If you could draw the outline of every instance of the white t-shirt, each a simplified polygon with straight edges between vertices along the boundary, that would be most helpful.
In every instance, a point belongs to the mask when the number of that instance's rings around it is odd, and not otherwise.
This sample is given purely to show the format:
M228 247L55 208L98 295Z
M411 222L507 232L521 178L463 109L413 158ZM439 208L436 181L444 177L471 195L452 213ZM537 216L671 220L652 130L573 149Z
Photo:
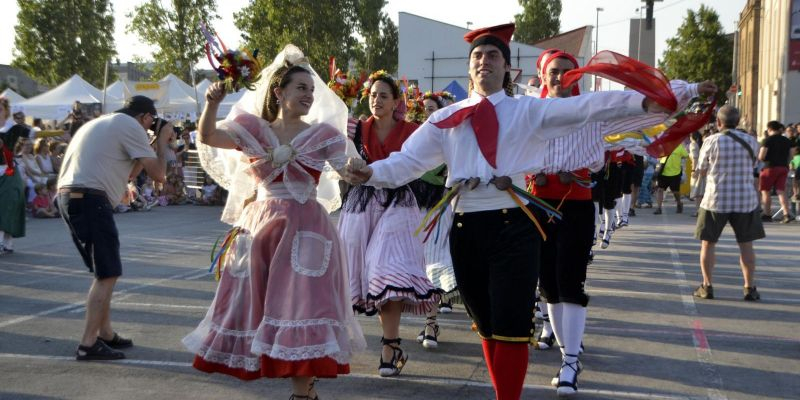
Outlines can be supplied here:
M113 113L92 120L84 124L78 131L68 147L63 160L58 181L59 188L70 186L91 188L105 191L112 206L117 206L125 192L128 179L137 158L157 158L156 154L149 144L147 133L137 120L125 114Z

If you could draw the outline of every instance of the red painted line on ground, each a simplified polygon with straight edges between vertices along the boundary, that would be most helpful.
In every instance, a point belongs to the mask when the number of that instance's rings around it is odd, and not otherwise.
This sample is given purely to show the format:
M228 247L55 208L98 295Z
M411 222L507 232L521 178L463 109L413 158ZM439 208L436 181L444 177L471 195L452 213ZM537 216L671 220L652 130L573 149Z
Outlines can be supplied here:
M698 348L704 351L708 351L709 348L708 341L703 328L702 323L699 319L693 320L693 334L695 339L696 345Z

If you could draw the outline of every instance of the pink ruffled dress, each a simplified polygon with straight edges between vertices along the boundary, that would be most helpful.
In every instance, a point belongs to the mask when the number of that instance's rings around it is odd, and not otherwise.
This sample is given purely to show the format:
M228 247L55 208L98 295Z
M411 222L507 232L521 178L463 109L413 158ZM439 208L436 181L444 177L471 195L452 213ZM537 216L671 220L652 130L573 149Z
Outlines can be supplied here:
M336 228L332 224L326 211L315 199L315 186L327 162L339 168L345 161L345 137L329 124L313 125L295 137L289 145L281 145L265 120L249 114L244 114L223 123L221 127L233 136L243 157L249 162L248 172L257 183L257 198L243 209L236 225L239 231L226 253L216 294L206 316L197 328L182 340L185 346L195 354L194 367L204 372L220 372L248 380L263 377L281 377L302 376L331 377L348 373L352 353L365 347L363 335L351 309L347 268Z

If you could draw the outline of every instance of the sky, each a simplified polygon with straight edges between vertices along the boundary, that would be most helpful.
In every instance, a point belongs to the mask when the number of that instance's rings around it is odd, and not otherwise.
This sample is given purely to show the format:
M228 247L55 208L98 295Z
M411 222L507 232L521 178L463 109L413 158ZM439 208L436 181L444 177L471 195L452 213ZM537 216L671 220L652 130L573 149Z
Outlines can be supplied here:
M485 1L469 0L390 0L384 9L397 24L399 12L406 12L454 25L475 28L513 22L514 15L522 11L517 0L492 0L490 7ZM599 49L616 51L626 55L628 51L629 18L639 18L638 8L645 4L640 0L562 0L561 32L567 31L587 25L595 25L595 19L599 16ZM656 53L658 59L666 48L666 40L675 35L686 15L688 9L698 10L702 3L716 10L726 33L733 32L746 0L656 0L654 15L656 19ZM129 19L125 15L144 0L113 1L115 18L115 38L118 57L122 62L131 61L136 55L149 60L152 49L145 45L134 35L125 32ZM233 21L233 14L248 4L250 0L219 0L217 10L221 18L214 23L214 27L229 48L237 47L240 34ZM4 34L0 36L0 64L10 64L13 58L14 35ZM16 25L17 1L8 1L6 15L10 16L5 25ZM204 69L209 67L201 60L197 67ZM600 7L605 10L597 14L596 7ZM168 4L170 0L165 0L162 4Z

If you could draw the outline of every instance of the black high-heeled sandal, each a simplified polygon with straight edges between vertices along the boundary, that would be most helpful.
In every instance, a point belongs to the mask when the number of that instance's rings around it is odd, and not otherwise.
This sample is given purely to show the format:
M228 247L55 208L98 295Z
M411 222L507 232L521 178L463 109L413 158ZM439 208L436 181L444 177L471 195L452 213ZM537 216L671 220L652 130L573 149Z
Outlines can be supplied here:
M432 317L428 317L425 325L426 327L422 330L417 338L418 342L422 344L424 348L429 349L434 349L438 347L438 337L440 333L439 327L436 321L436 316ZM428 326L434 331L434 336L426 334Z
M386 339L382 337L381 342L382 345L391 347L393 351L392 358L388 363L384 361L381 354L378 374L382 377L396 376L400 374L407 361L408 357L399 346L401 343L401 338L391 339Z
M553 380L558 380L556 385L557 394L560 396L567 396L575 394L578 392L577 382L578 376L582 370L582 365L575 355L564 354L566 356L571 357L575 357L575 362L563 362L559 372ZM573 379L569 381L562 380L560 376L561 369L565 369L563 368L568 367L574 371Z
M289 399L290 400L319 400L318 394L315 394L314 397L311 397L311 393L314 389L314 384L319 380L315 378L310 382L308 390L307 395L302 395L292 394Z

